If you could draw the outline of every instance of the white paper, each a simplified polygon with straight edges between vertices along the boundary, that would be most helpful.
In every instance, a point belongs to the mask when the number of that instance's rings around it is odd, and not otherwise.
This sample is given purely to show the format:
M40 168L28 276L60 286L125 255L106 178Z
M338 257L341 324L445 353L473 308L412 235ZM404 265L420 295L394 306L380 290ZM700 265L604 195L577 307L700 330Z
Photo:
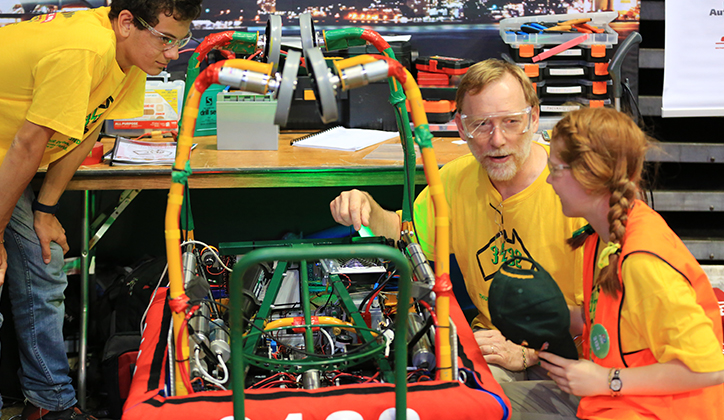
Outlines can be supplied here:
M349 129L342 126L338 126L312 135L303 139L293 141L292 146L328 149L343 151L357 151L384 141L400 137L397 132L390 132L378 130L364 129Z

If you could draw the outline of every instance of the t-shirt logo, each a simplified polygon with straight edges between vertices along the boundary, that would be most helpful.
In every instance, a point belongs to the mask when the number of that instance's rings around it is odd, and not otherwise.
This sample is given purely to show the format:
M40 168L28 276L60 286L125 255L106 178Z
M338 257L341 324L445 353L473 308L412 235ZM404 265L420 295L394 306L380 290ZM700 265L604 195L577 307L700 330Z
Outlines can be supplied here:
M501 264L506 264L520 268L520 260L512 260L514 256L524 256L533 259L531 255L525 246L516 229L512 229L512 235L509 237L506 230L502 230L492 237L487 244L478 250L476 254L478 265L482 275L485 281L491 281ZM490 266L491 263L495 268L486 273L485 266Z

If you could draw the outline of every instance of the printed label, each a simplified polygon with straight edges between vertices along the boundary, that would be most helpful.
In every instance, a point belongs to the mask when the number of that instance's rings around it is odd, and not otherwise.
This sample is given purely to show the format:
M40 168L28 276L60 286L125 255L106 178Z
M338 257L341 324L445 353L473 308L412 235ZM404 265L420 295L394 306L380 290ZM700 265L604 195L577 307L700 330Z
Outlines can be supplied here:
M580 106L568 106L548 105L542 105L540 106L541 112L567 112L574 111L580 109Z
M558 56L582 56L582 50L577 48L574 48L566 50L554 55ZM544 51L548 51L551 49L544 49Z
M567 69L550 69L549 73L550 73L551 76L569 76L584 75L584 70L581 68L569 68Z
M573 86L569 87L546 87L546 92L552 94L573 94L582 93L582 88L579 86Z

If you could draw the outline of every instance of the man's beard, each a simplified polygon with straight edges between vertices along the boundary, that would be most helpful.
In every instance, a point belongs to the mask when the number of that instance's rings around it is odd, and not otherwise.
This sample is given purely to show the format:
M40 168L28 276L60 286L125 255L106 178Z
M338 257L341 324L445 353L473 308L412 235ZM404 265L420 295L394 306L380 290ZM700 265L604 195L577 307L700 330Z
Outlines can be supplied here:
M510 148L499 149L482 155L473 151L475 158L481 163L492 181L509 181L514 178L530 155L532 144L532 139L524 139L521 148L517 150ZM485 158L496 156L505 156L509 154L512 158L505 162L499 163Z

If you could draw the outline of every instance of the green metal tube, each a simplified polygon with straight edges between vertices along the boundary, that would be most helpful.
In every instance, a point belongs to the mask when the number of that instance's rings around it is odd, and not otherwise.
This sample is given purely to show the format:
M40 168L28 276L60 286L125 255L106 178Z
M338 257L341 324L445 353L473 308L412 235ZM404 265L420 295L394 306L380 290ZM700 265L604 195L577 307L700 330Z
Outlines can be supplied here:
M403 88L401 84L397 79L390 77L388 81L390 88L390 95L389 100L392 106L396 108L396 120L400 136L401 142L405 151L404 162L406 176L404 183L402 210L401 222L407 222L412 221L413 216L411 210L414 199L414 192L409 190L414 184L416 164L416 157L411 127L408 112L406 105L406 96ZM391 47L381 50L382 55L397 60L393 50Z
M243 324L241 317L241 310L244 297L241 289L243 274L254 265L262 262L279 260L284 261L292 261L315 260L327 258L380 258L393 262L400 276L398 292L398 306L395 335L400 339L394 341L395 357L395 387L396 419L401 420L406 417L406 398L407 386L406 382L407 350L406 334L411 282L411 267L404 255L396 249L384 245L367 244L363 245L337 245L309 247L266 248L251 251L235 265L230 284L230 318L232 366L232 381L234 418L244 419L244 371Z
M304 318L305 325L311 325L311 317L310 302L308 278L307 265L307 261L303 259L300 263L300 270L301 302ZM314 350L312 328L307 327L304 332L305 344L307 352L313 352Z

